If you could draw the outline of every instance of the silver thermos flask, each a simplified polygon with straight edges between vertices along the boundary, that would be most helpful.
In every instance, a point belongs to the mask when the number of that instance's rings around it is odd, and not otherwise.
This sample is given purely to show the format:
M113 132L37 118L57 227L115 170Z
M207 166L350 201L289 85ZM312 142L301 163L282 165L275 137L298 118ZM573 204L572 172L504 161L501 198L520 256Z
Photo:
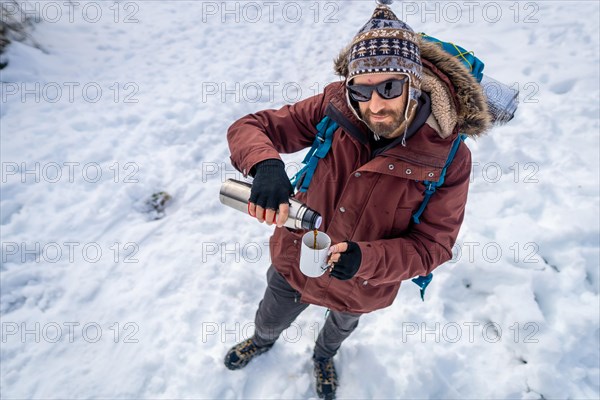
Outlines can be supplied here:
M220 191L220 202L225 205L249 215L248 212L248 205L251 189L251 184L233 179L227 179L222 185ZM303 229L312 230L317 229L321 226L322 218L319 214L294 198L290 198L289 201L290 204L289 217L283 225L291 229Z

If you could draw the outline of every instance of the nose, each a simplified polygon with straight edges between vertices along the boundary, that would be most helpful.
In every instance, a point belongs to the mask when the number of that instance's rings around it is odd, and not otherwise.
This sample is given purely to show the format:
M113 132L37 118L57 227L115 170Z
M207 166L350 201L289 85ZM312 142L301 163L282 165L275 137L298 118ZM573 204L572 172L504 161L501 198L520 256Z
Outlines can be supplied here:
M373 91L371 99L368 106L371 113L376 114L377 114L385 108L385 99L382 99L377 92L378 91Z

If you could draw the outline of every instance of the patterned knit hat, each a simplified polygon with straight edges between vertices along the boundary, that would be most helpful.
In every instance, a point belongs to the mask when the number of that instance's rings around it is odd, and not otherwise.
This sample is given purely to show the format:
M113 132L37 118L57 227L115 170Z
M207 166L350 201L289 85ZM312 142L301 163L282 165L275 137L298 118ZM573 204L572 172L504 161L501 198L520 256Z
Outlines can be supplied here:
M359 75L377 73L404 73L408 75L410 80L410 98L416 100L420 95L422 75L422 67L418 42L418 36L409 25L399 20L389 7L385 5L378 5L371 18L359 31L352 41L350 51L348 55L348 72L347 79L349 80Z

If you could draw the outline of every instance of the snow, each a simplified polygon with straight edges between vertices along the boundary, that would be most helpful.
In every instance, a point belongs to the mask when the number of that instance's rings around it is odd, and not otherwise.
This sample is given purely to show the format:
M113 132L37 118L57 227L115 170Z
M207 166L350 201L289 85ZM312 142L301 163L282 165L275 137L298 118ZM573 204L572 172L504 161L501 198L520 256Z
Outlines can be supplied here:
M1 73L2 242L0 312L2 325L0 386L4 398L316 398L310 361L314 341L325 314L324 308L310 306L271 350L240 371L229 372L221 363L228 348L251 334L254 314L265 287L270 229L220 204L217 193L223 179L242 176L231 167L225 134L229 125L244 114L306 98L336 79L331 61L371 14L375 2L82 2L72 9L61 2L36 3L46 19L35 26L33 37L47 52L19 43L10 44L4 57L11 63ZM486 62L485 73L522 91L516 119L469 145L475 161L466 216L452 260L438 269L422 303L416 285L406 283L393 306L365 316L335 358L340 378L339 398L600 398L599 206L599 5L592 1L557 2L483 3L394 2L393 9L415 29L471 49ZM174 198L158 221L146 212L145 200L163 189ZM292 174L302 154L286 156Z

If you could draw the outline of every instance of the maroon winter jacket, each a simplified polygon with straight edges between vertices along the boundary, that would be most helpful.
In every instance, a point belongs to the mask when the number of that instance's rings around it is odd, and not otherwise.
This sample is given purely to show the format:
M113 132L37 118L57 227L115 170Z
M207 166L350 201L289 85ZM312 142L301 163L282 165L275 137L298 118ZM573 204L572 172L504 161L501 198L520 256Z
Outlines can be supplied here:
M372 134L349 103L343 81L325 86L323 93L277 110L266 110L243 117L231 126L228 133L232 164L246 175L256 163L267 159L280 158L279 154L296 152L311 146L315 138L317 124L328 114L341 126L335 131L331 150L318 164L307 193L297 193L296 198L322 215L323 223L320 229L330 235L333 244L347 240L357 242L362 252L362 261L356 276L343 282L326 274L318 278L308 278L300 272L298 264L302 235L307 231L276 228L270 240L271 259L274 266L301 295L301 301L319 305L338 311L364 313L389 306L393 303L402 281L427 273L452 258L452 249L463 220L471 169L471 155L465 144L461 143L453 162L446 172L444 185L433 195L418 224L411 223L411 217L425 198L423 180L437 181L458 131L474 137L489 127L487 108L480 87L461 63L431 43L421 42L421 52L424 69L422 89L430 100L430 115L415 119L411 128L414 133L406 142L406 148L400 144L375 152L368 137ZM343 75L346 65L337 63L336 70Z

